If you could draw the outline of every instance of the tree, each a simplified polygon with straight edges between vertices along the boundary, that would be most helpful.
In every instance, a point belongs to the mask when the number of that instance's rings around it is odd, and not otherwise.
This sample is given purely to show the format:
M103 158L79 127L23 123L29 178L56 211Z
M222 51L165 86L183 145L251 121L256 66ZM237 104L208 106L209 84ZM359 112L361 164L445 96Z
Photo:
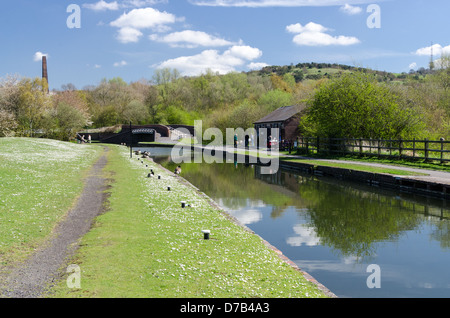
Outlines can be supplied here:
M20 128L25 131L25 135L33 136L36 129L43 128L39 126L40 119L42 119L46 111L48 111L52 106L50 97L46 94L48 85L45 79L36 78L34 79L23 79L19 84L19 94L18 103L14 106L17 120Z
M6 136L10 136L14 135L14 132L18 125L14 111L18 102L20 94L19 93L19 88L18 86L19 80L17 76L8 76L0 80L0 137Z
M293 96L289 93L278 89L269 91L263 95L258 99L258 105L262 112L267 113L267 114L279 108L284 106L288 106L292 105L293 101Z
M290 85L281 77L279 75L273 74L271 76L272 85L274 89L278 89L289 93L292 93L292 89ZM294 81L295 83L295 80Z
M402 99L385 85L377 83L373 75L365 74L360 72L345 74L322 85L313 97L306 117L301 120L300 128L305 132L325 137L341 137L395 139L413 136L420 128L420 122L415 114L414 109L410 108Z
M123 119L127 122L140 123L144 123L147 119L149 115L148 112L147 108L145 106L141 101L137 100L132 100L128 105L123 114Z
M54 107L57 107L61 103L69 105L77 110L82 114L85 119L85 123L83 126L88 124L88 122L90 119L89 109L86 96L84 92L80 91L72 90L65 90L67 91L60 92L53 96L52 97Z
M245 129L253 127L253 123L260 118L260 114L255 103L248 100L245 100L241 103L233 110L228 119L228 128L241 128Z
M64 102L59 102L55 109L54 115L56 130L56 138L67 141L74 137L77 131L78 131L86 125L86 120L85 116L81 111L74 107Z
M14 132L18 125L15 119L15 116L4 109L0 109L0 137L9 137L14 135Z

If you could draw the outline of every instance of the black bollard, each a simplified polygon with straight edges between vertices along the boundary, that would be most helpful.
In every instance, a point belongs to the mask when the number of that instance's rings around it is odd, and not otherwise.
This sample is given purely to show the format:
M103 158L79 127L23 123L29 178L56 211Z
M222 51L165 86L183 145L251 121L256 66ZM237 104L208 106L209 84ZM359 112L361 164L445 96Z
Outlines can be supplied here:
M210 231L208 230L202 230L203 235L204 233L204 238L205 240L209 240Z

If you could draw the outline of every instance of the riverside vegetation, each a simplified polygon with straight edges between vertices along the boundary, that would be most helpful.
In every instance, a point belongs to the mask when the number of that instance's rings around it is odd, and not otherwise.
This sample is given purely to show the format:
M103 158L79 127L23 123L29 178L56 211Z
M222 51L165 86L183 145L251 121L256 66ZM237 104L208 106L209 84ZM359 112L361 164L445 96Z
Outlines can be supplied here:
M152 78L127 83L120 78L104 79L98 84L78 89L72 84L67 84L49 95L45 94L46 86L41 80L7 76L0 81L0 136L41 136L66 140L74 137L76 131L85 128L113 127L131 122L135 124L193 124L195 120L203 120L203 130L214 126L225 132L226 128L251 128L254 122L280 107L302 103L307 107L300 126L303 136L371 138L387 139L426 138L433 140L450 137L450 57L442 56L439 60L439 68L421 69L408 73L396 74L349 66L323 63L302 63L286 66L268 66L259 71L221 75L209 72L193 77L182 77L176 69L158 69Z
M62 269L62 279L47 297L278 297L325 297L324 293L313 284L305 279L303 275L278 257L276 253L264 245L261 239L230 220L223 212L213 206L192 187L184 184L183 180L154 163L150 162L144 164L135 157L131 159L126 148L117 146L108 146L108 163L103 172L105 177L110 180L107 211L96 219L90 232L81 239L79 249ZM80 145L48 140L23 138L1 138L0 143L0 172L2 195L0 250L3 271L23 260L50 235L55 225L63 218L82 190L82 178L90 166L103 152L103 148L96 145ZM81 288L70 289L66 283L65 266L76 264L81 268ZM146 177L151 167L162 179ZM204 240L201 230L211 230L210 240ZM181 200L187 201L189 207L182 209L180 205Z

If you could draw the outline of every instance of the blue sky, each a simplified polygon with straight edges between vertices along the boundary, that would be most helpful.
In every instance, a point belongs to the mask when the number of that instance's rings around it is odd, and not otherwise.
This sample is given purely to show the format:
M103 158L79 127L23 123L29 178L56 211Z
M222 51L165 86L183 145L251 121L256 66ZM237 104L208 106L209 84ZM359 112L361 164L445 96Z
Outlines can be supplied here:
M432 45L436 60L442 52L450 52L449 20L450 4L449 0L377 0L139 0L18 0L2 2L0 14L0 37L1 49L0 77L15 74L26 77L41 77L41 54L48 55L50 89L60 89L61 85L71 83L80 89L87 85L96 85L104 78L120 77L129 82L152 78L155 69L165 67L176 68L184 75L197 75L209 68L220 73L247 71L267 65L286 65L307 62L320 62L344 64L394 72L407 72L412 68L428 67ZM73 4L80 12L70 10Z

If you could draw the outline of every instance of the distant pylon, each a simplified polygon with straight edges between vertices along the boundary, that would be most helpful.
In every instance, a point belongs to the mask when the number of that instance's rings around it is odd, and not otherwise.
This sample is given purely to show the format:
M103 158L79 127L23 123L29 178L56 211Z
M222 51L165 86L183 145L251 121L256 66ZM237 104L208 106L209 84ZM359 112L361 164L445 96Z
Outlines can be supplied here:
M431 54L429 67L431 71L434 69L434 57L433 46L433 42L431 42Z

